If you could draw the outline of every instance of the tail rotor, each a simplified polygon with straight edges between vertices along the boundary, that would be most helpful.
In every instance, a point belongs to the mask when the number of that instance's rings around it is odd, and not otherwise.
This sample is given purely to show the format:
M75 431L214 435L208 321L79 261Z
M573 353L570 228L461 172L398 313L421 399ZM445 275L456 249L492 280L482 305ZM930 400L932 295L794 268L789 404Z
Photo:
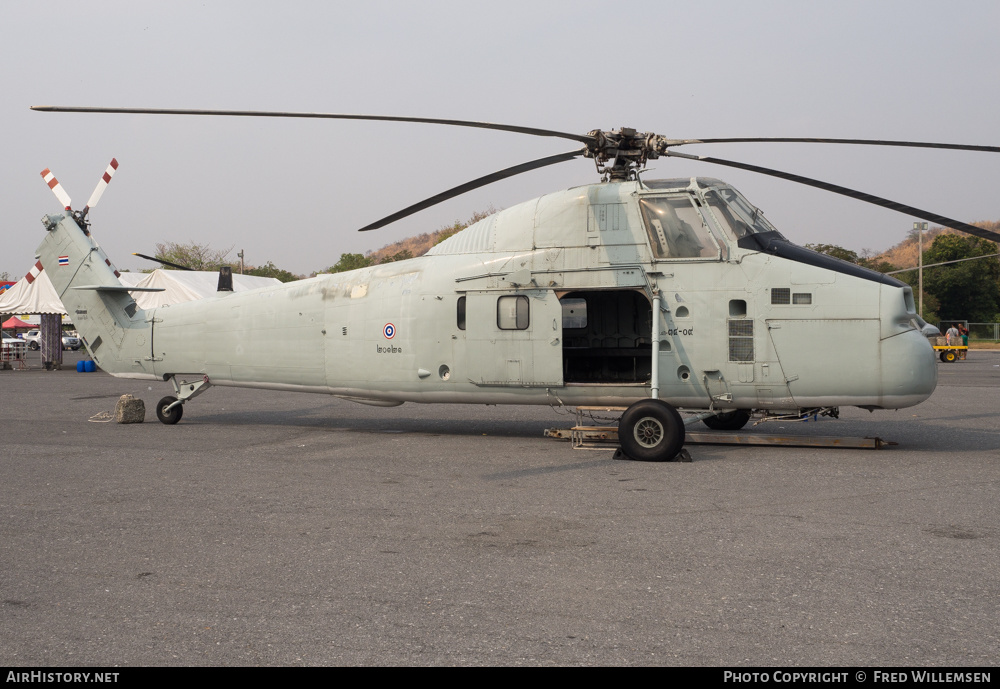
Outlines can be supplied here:
M71 198L48 167L40 173L43 179L55 195L66 211L70 212L77 223L85 233L89 234L87 218L90 209L94 208L100 199L119 165L117 160L113 158L97 185L88 202L82 211L73 211L71 205Z

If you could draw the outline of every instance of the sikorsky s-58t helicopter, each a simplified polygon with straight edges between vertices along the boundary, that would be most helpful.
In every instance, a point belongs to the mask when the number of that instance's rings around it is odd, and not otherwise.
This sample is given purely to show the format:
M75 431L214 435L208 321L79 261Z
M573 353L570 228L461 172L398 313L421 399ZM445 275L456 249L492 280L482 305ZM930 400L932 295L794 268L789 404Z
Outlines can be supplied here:
M686 433L678 408L716 429L739 429L755 414L836 414L840 406L893 410L918 404L933 392L937 379L935 357L909 287L894 278L802 248L785 239L734 187L713 178L644 179L645 162L666 155L745 169L825 189L996 241L999 235L953 219L813 179L736 162L675 152L680 145L744 141L778 141L905 146L1000 152L998 147L891 141L786 138L674 140L625 128L582 135L501 124L421 118L307 113L58 107L40 106L36 110L148 114L301 117L415 122L493 129L578 141L584 147L502 170L439 194L361 229L368 231L495 180L578 157L593 158L603 181L542 196L484 218L418 258L149 310L140 310L89 230L88 209L72 211L68 196L49 178L65 209L42 218L47 232L37 254L97 364L113 376L171 381L175 393L160 400L155 413L164 424L178 423L185 404L214 385L322 393L365 404L393 406L408 402L628 406L619 423L619 438L626 455L641 460L669 460L679 453ZM110 167L94 197L110 180Z

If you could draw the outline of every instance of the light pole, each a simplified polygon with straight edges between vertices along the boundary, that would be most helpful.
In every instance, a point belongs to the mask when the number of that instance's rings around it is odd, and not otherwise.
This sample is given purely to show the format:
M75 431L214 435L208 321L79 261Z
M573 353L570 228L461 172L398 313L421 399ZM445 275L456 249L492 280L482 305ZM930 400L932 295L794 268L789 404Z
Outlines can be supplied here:
M923 319L923 285L922 270L923 266L922 253L922 234L928 227L928 222L913 222L913 228L917 231L918 237L918 289L919 293L918 306L918 315Z

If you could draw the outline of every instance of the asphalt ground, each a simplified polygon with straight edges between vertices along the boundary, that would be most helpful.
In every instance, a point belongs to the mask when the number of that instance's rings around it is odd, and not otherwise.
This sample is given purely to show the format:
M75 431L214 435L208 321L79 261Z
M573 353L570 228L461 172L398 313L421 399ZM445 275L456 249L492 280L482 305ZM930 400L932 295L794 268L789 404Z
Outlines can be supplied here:
M76 372L71 352L64 371L0 371L0 664L9 666L288 665L829 665L920 666L995 665L1000 645L998 551L1000 536L1000 352L974 351L967 361L939 365L940 385L930 400L912 409L881 413L843 408L840 420L762 425L759 432L882 437L899 445L876 451L691 445L692 463L649 464L612 459L612 450L584 451L542 436L543 428L572 426L572 418L547 407L423 406L372 408L321 396L214 387L188 404L180 425L156 423L152 407L170 386ZM131 425L98 422L124 392L144 399L148 422Z

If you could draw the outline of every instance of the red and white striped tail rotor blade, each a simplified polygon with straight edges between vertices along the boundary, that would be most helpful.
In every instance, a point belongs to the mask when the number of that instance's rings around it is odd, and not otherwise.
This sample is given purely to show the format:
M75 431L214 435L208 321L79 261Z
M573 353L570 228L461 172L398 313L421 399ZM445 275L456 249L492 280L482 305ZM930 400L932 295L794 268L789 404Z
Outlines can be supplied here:
M43 179L55 195L64 208L68 210L71 208L71 200L69 196L50 170L47 168L40 173Z
M94 208L97 204L118 167L118 161L113 158L102 177L89 200L86 207L87 209Z

